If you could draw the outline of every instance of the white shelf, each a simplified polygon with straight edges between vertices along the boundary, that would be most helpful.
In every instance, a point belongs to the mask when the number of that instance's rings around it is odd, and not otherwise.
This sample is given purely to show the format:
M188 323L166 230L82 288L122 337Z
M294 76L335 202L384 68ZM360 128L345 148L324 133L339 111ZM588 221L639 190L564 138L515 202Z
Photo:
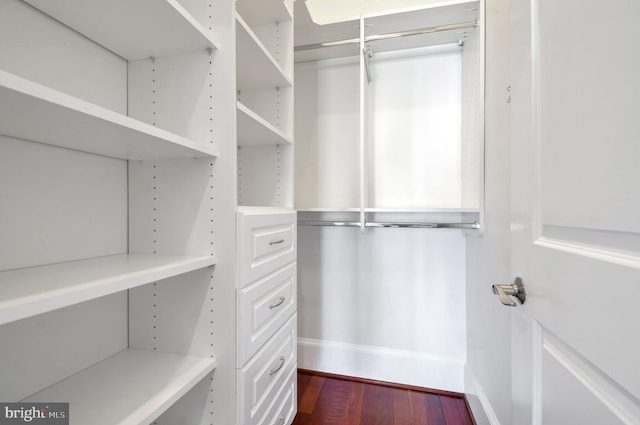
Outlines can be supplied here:
M470 208L408 208L404 209L400 208L392 209L394 208L365 208L365 212L380 213L477 213L480 211L478 209Z
M340 208L320 207L313 207L309 208L296 208L298 212L356 212L356 213L360 211L360 209L358 208Z
M236 28L237 76L237 87L239 91L248 90L268 89L279 87L287 87L292 86L292 79L288 76L247 24L237 12L236 14Z
M28 3L115 53L130 61L197 51L217 48L217 42L214 36L194 19L176 0L59 0L24 0Z
M264 119L240 102L237 102L237 125L238 129L237 142L239 146L275 145L282 144L290 144L293 142L292 138Z
M212 157L217 155L217 151L213 146L193 141L96 105L0 70L0 134L18 138L96 154L123 159L149 159L191 157Z
M70 402L70 425L146 425L150 423L166 410L182 396L215 369L216 364L215 360L146 351L127 349L72 376L30 397L26 401L39 402Z
M375 208L365 208L364 211L374 213L479 213L479 210L474 208L435 208L413 209L409 208L405 209ZM297 208L297 211L302 212L359 212L360 208L341 208L319 207L315 207L311 208Z
M289 214L297 211L293 208L279 207L257 206L237 206L237 212L246 215L266 215L285 214Z
M0 325L132 288L210 266L215 265L215 257L208 256L196 257L150 255L138 254L123 254L21 269L0 272Z
M246 23L253 27L283 21L292 20L292 15L283 0L238 0L236 3L236 10Z

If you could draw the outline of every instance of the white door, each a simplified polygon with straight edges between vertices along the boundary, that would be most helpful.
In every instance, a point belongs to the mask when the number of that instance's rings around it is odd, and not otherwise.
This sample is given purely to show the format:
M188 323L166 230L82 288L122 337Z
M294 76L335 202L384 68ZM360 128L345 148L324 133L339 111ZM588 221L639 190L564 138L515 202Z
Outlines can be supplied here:
M528 294L525 304L512 310L512 333L513 425L589 425L640 424L640 46L640 0L512 0L512 92L512 273L523 278Z

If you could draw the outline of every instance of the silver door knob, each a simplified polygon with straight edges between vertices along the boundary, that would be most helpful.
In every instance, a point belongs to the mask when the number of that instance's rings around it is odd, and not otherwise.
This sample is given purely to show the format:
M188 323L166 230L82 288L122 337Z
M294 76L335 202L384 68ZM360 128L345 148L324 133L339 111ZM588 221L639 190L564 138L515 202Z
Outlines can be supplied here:
M492 287L493 293L498 295L500 300L502 304L513 307L516 307L516 304L511 297L516 297L520 302L520 304L524 304L526 297L526 293L525 289L524 284L521 278L516 277L513 284L505 285L493 285Z

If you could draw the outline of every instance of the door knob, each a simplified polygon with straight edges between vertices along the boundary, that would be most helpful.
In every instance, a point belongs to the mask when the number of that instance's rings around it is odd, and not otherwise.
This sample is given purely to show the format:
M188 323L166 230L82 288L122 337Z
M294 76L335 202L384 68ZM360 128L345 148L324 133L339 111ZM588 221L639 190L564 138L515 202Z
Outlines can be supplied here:
M493 293L498 295L501 302L505 305L513 307L516 307L517 304L509 297L514 297L518 299L522 305L525 303L526 297L526 293L525 289L524 284L521 278L516 277L513 284L503 285L493 285L492 287Z

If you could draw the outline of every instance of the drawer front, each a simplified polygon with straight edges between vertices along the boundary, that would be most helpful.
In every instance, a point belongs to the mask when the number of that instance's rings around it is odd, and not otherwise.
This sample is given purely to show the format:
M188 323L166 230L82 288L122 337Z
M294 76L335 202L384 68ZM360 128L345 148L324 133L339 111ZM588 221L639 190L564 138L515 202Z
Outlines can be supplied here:
M288 264L296 259L296 213L292 212L268 214L252 214L238 213L238 247L239 271L238 288L242 288Z
M294 367L286 381L284 386L280 392L268 412L259 423L261 425L291 425L297 412L297 389L296 385L297 377L297 368Z
M274 403L277 396L284 386L291 372L295 370L297 358L296 353L297 336L296 327L296 315L294 314L269 342L251 359L245 367L237 371L238 423L245 425L258 425L266 418Z
M296 262L237 292L236 296L237 306L237 353L236 364L239 369L263 346L297 309L296 276Z

